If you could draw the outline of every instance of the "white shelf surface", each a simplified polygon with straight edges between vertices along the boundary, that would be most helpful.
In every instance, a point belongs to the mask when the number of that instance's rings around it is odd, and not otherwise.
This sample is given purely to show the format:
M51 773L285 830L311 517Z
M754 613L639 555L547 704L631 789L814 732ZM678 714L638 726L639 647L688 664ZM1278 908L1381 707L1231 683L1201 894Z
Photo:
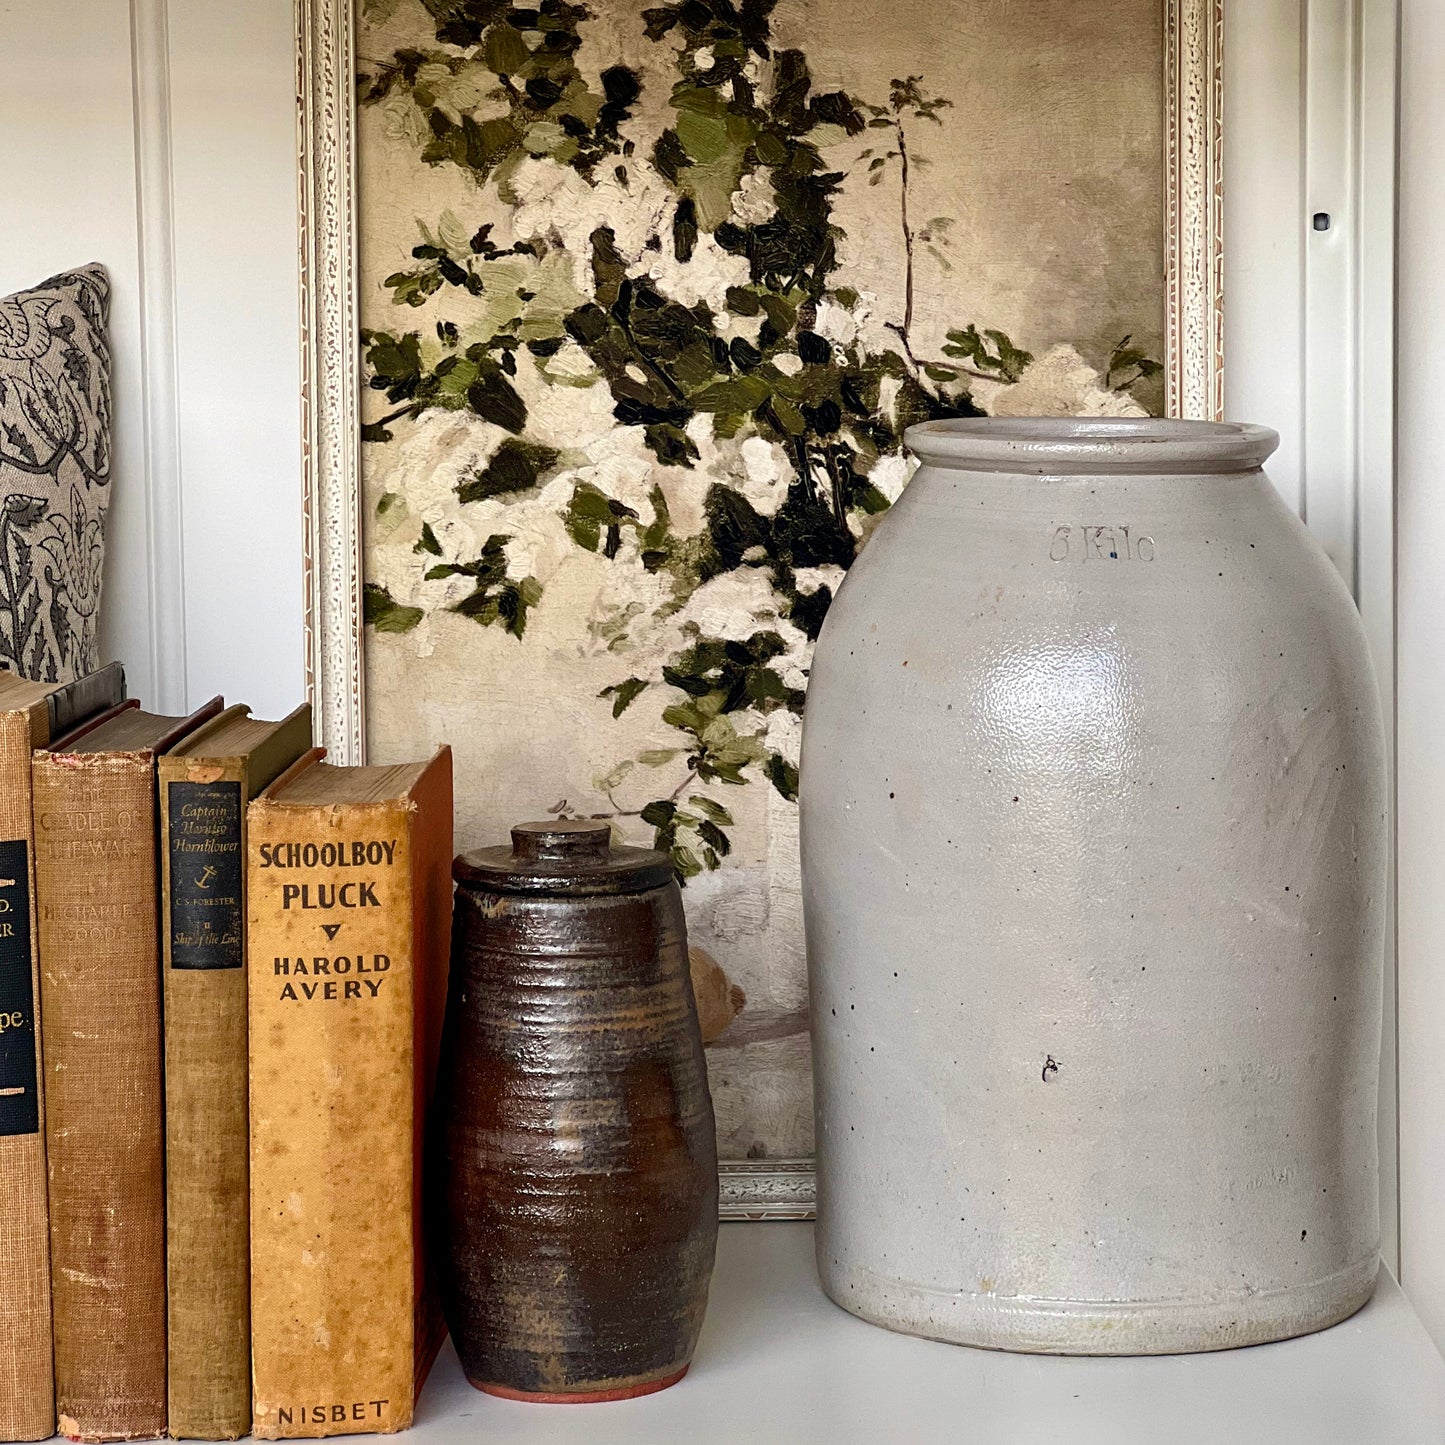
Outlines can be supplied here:
M1441 1445L1445 1440L1445 1365L1396 1282L1385 1272L1372 1302L1348 1322L1301 1340L1205 1355L1122 1359L1086 1359L1007 1355L910 1338L869 1325L833 1305L822 1293L813 1265L812 1225L792 1223L723 1225L707 1319L691 1372L678 1386L641 1399L596 1405L548 1405L502 1401L469 1387L448 1342L424 1390L412 1439L422 1442L515 1442L519 1445L901 1445L1304 1445Z

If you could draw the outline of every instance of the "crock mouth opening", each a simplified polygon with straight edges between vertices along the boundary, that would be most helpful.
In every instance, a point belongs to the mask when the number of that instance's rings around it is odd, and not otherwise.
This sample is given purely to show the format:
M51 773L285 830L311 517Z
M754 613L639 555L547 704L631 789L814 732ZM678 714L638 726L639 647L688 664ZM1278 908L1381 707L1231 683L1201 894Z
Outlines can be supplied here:
M904 442L922 461L966 470L1011 472L1047 476L1101 473L1170 476L1257 471L1279 444L1277 432L1256 424L1155 418L987 417L935 420L916 424L905 430Z

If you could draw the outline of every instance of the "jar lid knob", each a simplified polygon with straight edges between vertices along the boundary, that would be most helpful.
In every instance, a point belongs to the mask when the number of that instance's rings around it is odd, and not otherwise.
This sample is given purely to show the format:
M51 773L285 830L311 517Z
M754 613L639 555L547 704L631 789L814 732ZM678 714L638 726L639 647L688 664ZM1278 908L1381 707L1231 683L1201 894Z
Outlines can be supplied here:
M605 821L556 819L544 822L531 822L516 826L511 830L513 858L533 862L572 863L578 865L608 861L611 842L611 825Z

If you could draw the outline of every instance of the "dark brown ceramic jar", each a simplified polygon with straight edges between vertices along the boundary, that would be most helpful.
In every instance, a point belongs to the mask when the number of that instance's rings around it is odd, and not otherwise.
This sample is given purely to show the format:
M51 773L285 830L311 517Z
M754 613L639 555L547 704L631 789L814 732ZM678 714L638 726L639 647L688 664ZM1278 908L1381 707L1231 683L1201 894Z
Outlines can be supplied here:
M514 828L513 847L482 850L457 858L452 968L437 1096L435 1223L447 1318L467 1378L490 1393L548 1400L585 1401L643 1395L676 1382L689 1366L704 1314L717 1234L717 1169L714 1121L688 964L685 924L678 886L665 854L612 845L607 823L557 821Z

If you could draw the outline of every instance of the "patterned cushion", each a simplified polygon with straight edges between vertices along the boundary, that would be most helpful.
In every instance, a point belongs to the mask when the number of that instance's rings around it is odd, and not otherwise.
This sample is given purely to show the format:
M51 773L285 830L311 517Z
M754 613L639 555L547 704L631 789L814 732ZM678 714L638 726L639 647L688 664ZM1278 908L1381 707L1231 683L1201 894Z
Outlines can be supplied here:
M111 443L110 355L106 334L110 287L104 268L92 263L0 300L0 665L39 681L67 681L99 666L98 617L104 554L104 526L110 491Z

